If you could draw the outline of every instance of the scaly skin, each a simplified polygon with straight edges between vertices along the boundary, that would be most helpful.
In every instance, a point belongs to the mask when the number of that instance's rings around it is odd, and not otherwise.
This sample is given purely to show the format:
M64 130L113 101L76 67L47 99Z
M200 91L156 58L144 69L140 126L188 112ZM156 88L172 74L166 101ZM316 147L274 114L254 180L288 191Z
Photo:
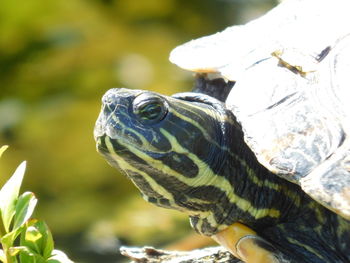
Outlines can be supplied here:
M271 173L256 160L255 156L244 142L242 130L231 113L218 101L202 94L182 94L171 98L150 92L122 89L112 89L103 97L103 107L95 128L95 136L98 151L104 156L111 165L116 167L126 174L140 190L146 200L159 206L183 211L189 215L192 227L199 233L210 236L221 233L237 222L242 223L273 248L267 250L273 257L275 253L282 253L285 258L291 262L350 262L350 222L323 207L310 198L296 185L286 181ZM254 245L245 245L246 250L254 250Z

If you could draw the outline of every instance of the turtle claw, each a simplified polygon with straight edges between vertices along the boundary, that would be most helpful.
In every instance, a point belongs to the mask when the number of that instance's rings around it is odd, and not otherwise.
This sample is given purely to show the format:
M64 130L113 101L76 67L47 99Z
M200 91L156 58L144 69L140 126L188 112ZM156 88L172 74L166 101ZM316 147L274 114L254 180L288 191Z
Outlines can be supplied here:
M272 245L261 237L257 235L257 233L248 227L240 223L235 223L230 226L217 234L212 236L214 240L227 249L236 257L247 263L277 263L281 262L279 259L280 255Z
M258 236L254 235L248 235L241 238L236 244L236 250L238 255L240 259L247 263L276 263L281 262L276 258L278 258L277 253L275 253L276 249L268 242L262 238Z

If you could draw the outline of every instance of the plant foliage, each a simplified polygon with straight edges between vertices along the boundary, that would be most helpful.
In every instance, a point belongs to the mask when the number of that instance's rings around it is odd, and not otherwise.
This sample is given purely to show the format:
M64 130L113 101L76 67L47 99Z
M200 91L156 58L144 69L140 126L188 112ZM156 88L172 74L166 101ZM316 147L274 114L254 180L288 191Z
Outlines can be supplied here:
M26 192L20 195L20 189L24 175L26 166L26 162L22 162L18 167L13 175L0 190L0 241L2 248L0 251L0 262L9 263L73 263L63 252L54 249L54 243L52 235L47 225L42 221L31 218L38 200L32 192ZM7 145L0 148L0 157L6 149Z

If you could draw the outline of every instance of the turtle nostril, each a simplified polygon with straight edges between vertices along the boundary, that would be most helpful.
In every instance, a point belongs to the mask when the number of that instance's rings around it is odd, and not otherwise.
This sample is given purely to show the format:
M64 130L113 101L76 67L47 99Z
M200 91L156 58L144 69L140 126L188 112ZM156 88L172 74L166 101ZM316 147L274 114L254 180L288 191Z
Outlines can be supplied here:
M116 95L117 91L117 89L111 89L107 91L102 98L102 102L103 104L107 104L107 105L111 104L115 102L117 97Z
M106 115L104 116L109 116L115 109L116 107L117 106L111 103L107 104L105 104L103 108L103 113Z
M115 96L112 94L107 94L103 97L102 101L103 105L108 105L113 104L113 103L115 100Z

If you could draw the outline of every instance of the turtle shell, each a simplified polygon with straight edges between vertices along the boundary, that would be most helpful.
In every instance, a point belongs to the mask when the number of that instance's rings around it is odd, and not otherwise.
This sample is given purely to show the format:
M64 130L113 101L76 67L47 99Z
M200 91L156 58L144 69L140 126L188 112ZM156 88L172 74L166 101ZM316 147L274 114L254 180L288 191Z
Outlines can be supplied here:
M226 105L232 111L243 128L246 142L255 154L260 163L279 176L300 185L302 189L312 197L330 209L350 220L350 91L349 87L350 79L350 17L347 13L348 2L344 0L331 1L327 0L286 0L265 15L243 26L233 26L219 33L191 41L173 50L170 56L170 61L185 69L206 74L214 73L219 75L229 83L235 83L226 98Z

